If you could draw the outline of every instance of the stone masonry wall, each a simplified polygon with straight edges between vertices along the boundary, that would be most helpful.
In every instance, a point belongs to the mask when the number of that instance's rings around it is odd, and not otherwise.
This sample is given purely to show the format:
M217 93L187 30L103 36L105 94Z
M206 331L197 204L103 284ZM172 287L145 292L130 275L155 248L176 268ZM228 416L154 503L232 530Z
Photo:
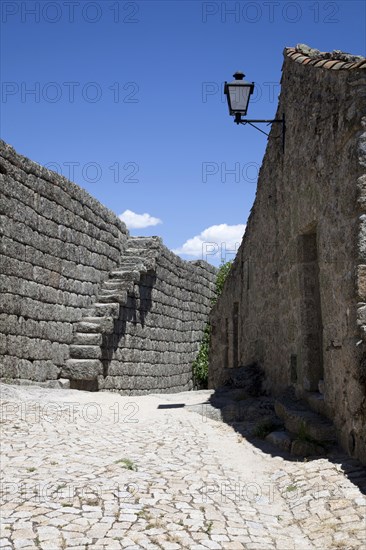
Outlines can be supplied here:
M1 188L0 211L1 218L0 315L0 378L41 383L59 378L62 366L68 358L74 323L82 318L83 310L93 303L100 284L107 276L108 272L119 264L121 254L125 246L128 234L124 223L81 188L62 177L19 155L8 145L0 140L0 182Z
M265 369L268 390L277 395L289 386L294 386L298 395L321 391L324 395L326 414L335 424L340 442L353 455L366 462L366 291L366 174L366 101L365 58L355 58L336 52L322 56L312 50L300 49L285 49L281 93L276 118L286 117L285 151L281 152L281 126L273 124L259 177L256 197L241 246L221 296L211 315L213 329L209 375L209 387L216 387L225 382L230 368L255 362Z
M136 323L129 324L108 367L107 376L101 382L101 387L108 388L123 389L123 393L132 393L136 394L161 391L178 392L192 389L192 364L198 352L210 309L214 290L215 270L204 262L187 263L172 253L165 247L160 244L157 251L155 273L151 272L146 276L138 290L138 300L145 300L145 317L139 316Z
M71 387L94 390L105 389L126 394L137 394L180 391L192 389L192 363L198 351L210 309L215 286L216 269L205 262L185 262L168 250L158 237L142 238L129 238L118 269L110 273L110 277L102 286L94 307L86 311L86 316L76 325L70 359L63 370L63 375L71 379Z
M116 216L79 187L62 177L19 155L7 144L0 142L1 225L0 306L0 380L15 383L34 383L58 387L62 378L69 379L72 388L94 391L101 389L134 394L192 389L192 363L198 351L208 317L215 286L216 269L205 262L186 262L168 250L159 238L130 238L125 226Z

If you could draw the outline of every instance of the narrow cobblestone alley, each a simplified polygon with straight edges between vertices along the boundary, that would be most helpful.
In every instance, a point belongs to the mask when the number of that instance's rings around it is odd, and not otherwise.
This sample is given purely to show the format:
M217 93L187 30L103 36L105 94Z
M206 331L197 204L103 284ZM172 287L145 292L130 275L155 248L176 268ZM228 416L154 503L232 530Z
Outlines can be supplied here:
M173 549L187 548L194 549L303 550L315 548L328 549L366 549L366 500L361 488L365 486L366 472L356 461L341 455L335 460L291 461L266 453L244 439L229 426L188 410L186 406L204 403L211 392L207 391L135 397L123 397L117 394L4 386L1 422L2 510L0 549L32 550Z

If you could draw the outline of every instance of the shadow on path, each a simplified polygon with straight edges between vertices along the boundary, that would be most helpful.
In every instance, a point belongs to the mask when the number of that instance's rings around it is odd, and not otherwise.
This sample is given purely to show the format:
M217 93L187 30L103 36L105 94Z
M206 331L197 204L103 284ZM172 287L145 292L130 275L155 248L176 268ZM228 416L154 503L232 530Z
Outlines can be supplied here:
M218 389L205 401L196 405L188 405L187 409L214 420L226 423L245 439L263 452L273 457L280 457L289 462L308 462L326 458L330 462L341 467L346 477L366 496L366 468L357 460L349 456L336 444L329 444L324 454L314 456L295 456L269 442L266 438L270 432L285 432L285 427L283 421L277 417L274 408L274 398L267 396L249 396L245 390L226 386Z

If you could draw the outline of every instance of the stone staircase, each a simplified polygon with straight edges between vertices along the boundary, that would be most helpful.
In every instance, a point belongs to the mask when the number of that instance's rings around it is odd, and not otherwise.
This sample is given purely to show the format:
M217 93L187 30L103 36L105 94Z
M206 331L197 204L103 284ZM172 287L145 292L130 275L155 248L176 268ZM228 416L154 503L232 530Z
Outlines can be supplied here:
M101 286L95 302L85 313L84 317L74 325L73 339L70 348L70 356L63 370L63 377L71 379L71 388L98 391L97 376L106 374L104 364L109 351L105 349L105 342L108 335L113 335L116 321L120 318L121 308L127 306L129 300L134 294L134 288L141 280L142 276L155 270L155 259L162 240L157 237L130 237L127 242L127 246L121 258L120 267L110 272L109 277Z
M266 437L267 441L297 456L304 456L321 455L326 454L328 450L334 446L337 440L335 428L331 421L324 416L325 409L323 396L317 392L306 395L303 400L297 399L292 391L288 391L281 397L275 400L275 411L278 417L282 419L285 427L285 431L273 432Z

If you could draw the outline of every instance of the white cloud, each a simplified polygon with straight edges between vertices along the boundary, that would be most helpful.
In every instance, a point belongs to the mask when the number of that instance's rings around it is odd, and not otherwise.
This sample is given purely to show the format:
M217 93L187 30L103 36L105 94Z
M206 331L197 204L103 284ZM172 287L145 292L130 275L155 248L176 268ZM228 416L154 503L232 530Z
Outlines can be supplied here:
M203 259L208 260L220 257L225 259L229 255L229 251L233 251L239 247L246 227L244 224L233 225L223 224L211 226L192 238L189 239L179 248L172 251L177 254L191 256ZM233 255L232 253L228 259L232 259Z
M163 222L158 218L154 217L147 213L142 214L138 214L130 210L125 210L121 215L120 213L119 218L126 224L128 229L139 229L157 225Z

